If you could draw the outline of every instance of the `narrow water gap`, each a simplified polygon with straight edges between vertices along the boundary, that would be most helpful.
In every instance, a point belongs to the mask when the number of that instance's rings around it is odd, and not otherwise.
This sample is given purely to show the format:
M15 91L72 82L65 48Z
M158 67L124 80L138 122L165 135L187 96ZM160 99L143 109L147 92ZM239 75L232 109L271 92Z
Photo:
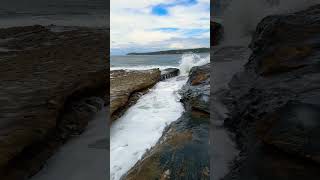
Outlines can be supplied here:
M150 91L139 99L137 103L127 110L127 111L121 118L116 120L112 125L110 131L110 170L111 180L117 180L131 168L133 167L138 160L140 160L144 153L149 149L155 145L162 134L165 127L180 117L184 111L183 105L180 101L180 97L177 91L187 82L187 76L178 76L157 83Z

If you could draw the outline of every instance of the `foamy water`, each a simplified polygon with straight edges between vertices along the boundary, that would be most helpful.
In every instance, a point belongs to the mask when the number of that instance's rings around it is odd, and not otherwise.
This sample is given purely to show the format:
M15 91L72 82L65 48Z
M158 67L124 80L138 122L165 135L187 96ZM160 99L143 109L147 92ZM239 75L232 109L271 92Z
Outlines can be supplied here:
M111 180L117 180L131 168L133 167L135 163L139 160L146 151L156 144L158 140L161 136L164 129L167 125L176 120L181 116L184 110L183 106L179 101L180 99L177 92L185 83L188 77L182 77L180 76L160 82L147 94L139 99L137 103L133 106L119 119L112 124L110 132L110 168Z
M178 119L184 111L183 105L180 101L180 97L177 91L185 84L188 78L188 73L193 66L199 66L209 63L211 57L200 58L200 56L193 54L182 55L179 66L175 67L180 69L181 75L158 83L146 94L140 98L136 104L129 108L123 116L115 121L113 123L110 130L110 180L118 180L134 166L142 157L144 153L155 145L161 136L166 126ZM133 70L150 69L150 66L141 66L137 67L123 68L124 69ZM167 68L167 66L158 66L157 68L163 69ZM156 66L152 66L152 68L156 68Z

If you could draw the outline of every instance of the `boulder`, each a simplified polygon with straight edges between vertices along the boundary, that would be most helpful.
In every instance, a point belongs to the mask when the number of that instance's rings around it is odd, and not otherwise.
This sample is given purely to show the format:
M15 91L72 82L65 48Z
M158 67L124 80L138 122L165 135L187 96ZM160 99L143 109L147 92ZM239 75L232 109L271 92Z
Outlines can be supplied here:
M165 69L161 71L161 75L160 80L163 80L174 77L179 75L180 70L176 68L169 68Z
M320 148L319 124L318 120L320 104L320 70L318 66L320 37L320 4L302 11L286 15L276 15L265 17L258 25L250 46L252 53L242 73L235 75L229 84L230 90L225 96L231 115L225 122L225 126L235 133L237 142L241 151L233 166L232 171L224 178L234 180L259 179L263 180L272 179L276 180L289 179L295 180L302 179L318 179L320 175L320 167L319 160Z
M129 71L123 70L119 70L111 71L110 76L110 109L111 119L115 120L121 116L128 107L135 103L142 94L147 90L157 83L160 79L161 73L159 69L152 69L150 70L143 70L139 71L135 70Z
M182 96L182 101L189 105L193 108L199 110L209 113L210 113L209 106L210 108L210 63L202 66L197 66L192 68L189 74L189 78L187 83L183 87L180 91L180 93Z
M108 83L108 70L107 51L108 31L104 29L95 29L75 27L71 30L55 32L45 26L29 26L25 27L19 27L0 29L0 47L11 50L0 55L0 104L0 129L0 179L12 180L19 179L24 179L36 173L53 153L67 140L73 135L81 133L94 112L101 107L101 100L106 98Z

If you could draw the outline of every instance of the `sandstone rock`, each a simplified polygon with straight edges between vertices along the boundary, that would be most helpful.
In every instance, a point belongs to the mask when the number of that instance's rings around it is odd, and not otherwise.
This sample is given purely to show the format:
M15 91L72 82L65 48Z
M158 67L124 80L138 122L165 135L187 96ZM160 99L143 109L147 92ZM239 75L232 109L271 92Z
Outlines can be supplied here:
M150 70L135 71L131 71L119 70L111 71L110 78L111 79L110 84L110 113L113 120L121 116L124 111L128 108L128 105L132 105L138 98L139 94L136 93L143 92L157 83L160 79L160 75L161 73L159 69L152 69Z
M224 179L259 179L263 180L272 179L276 180L287 179L310 179L314 180L319 178L320 174L319 158L320 150L320 137L318 132L319 126L318 120L320 104L320 72L318 67L320 35L320 6L318 5L306 10L288 15L278 15L266 17L259 23L250 47L253 52L243 72L234 76L229 85L231 89L226 99L234 99L228 105L231 112L231 117L225 121L225 125L236 134L241 153L232 170Z
M53 32L49 28L41 26L30 26L0 29L1 47L14 50L0 55L0 129L0 179L24 179L36 173L50 156L73 134L81 133L85 127L92 113L101 106L97 100L84 100L91 96L105 98L108 85L108 62L106 58L108 34L106 29L93 29L76 27L72 30Z
M184 85L180 92L182 96L182 101L183 101L191 105L191 107L200 110L210 113L209 107L210 105L210 63L205 65L192 68L189 74L189 79L186 85Z

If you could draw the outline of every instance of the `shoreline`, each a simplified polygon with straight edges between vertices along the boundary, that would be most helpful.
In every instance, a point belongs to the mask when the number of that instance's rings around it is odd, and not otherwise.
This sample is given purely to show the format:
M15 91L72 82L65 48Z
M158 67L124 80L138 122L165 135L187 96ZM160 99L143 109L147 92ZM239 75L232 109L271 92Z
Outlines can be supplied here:
M192 95L190 97L189 93L196 93L188 91L194 88L197 89L201 88L205 96L205 87L207 87L208 79L210 79L208 72L210 65L199 66L192 68L191 79L187 83L183 85L185 90L182 92L182 88L178 92L187 94L182 95L183 100L181 102L185 108L185 112L176 120L166 126L162 132L160 137L156 142L156 144L143 154L139 161L123 175L120 179L130 178L139 180L144 179L176 177L176 178L185 176L188 177L194 177L196 174L208 180L210 174L209 161L205 162L208 158L207 148L204 148L210 144L208 144L209 130L209 115L206 109L208 104L198 105L206 102L201 102L201 99L207 99L200 96L197 101ZM169 173L175 168L172 166L167 166L157 165L157 160L153 158L164 153L172 154L178 154L182 157L189 158L188 152L193 148L198 148L198 157L202 159L201 161L195 162L190 158L190 161L194 162L192 166L184 165L185 163L171 159L170 156L163 156L168 162L177 163L177 168L190 168L188 175L179 174L175 175ZM195 110L200 108L204 108L203 111ZM200 143L198 138L202 139ZM149 169L150 165L153 169ZM175 149L172 152L171 148ZM169 149L164 147L170 147Z

